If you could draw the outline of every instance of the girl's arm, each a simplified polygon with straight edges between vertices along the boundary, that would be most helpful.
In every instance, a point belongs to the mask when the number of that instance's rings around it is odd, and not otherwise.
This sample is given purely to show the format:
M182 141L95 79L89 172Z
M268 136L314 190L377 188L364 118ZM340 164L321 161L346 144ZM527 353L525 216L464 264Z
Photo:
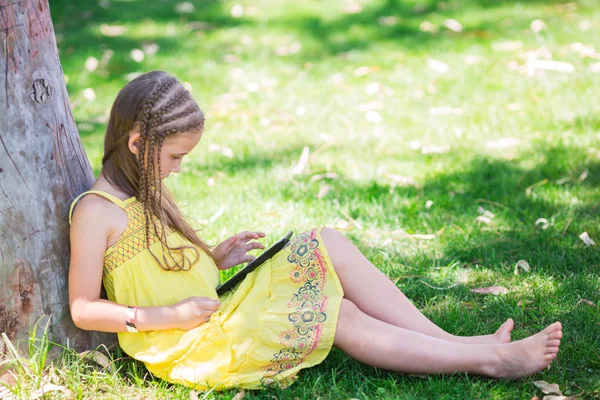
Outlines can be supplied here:
M93 196L86 196L79 203L75 210L70 231L71 253L69 272L69 300L72 319L77 327L83 329L110 332L127 332L125 321L127 305L122 305L100 298L104 254L107 248L107 242L111 229L108 217L112 210L108 210L104 200ZM191 329L209 320L211 314L218 308L219 302L207 298L193 297L176 304L156 307L138 307L135 324L138 331L173 329Z

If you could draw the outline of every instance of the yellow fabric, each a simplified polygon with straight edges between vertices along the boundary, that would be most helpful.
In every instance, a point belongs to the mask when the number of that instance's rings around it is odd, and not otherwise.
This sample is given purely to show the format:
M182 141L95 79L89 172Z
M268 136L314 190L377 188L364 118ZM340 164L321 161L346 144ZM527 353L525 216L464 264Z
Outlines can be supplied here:
M120 345L128 355L143 362L152 374L167 381L186 385L198 390L223 389L232 387L259 388L271 384L286 386L294 382L300 370L318 364L324 360L332 347L343 291L320 235L321 229L314 229L294 237L283 250L249 275L233 290L220 297L221 305L208 322L188 331L174 329L170 330L118 334ZM103 282L110 300L123 305L152 306L170 305L193 296L217 298L216 289L220 282L220 274L211 258L199 249L200 259L189 271L177 272L163 270L145 247L145 230L141 203L135 200L124 202L124 208L130 220L124 235L105 254ZM172 246L191 244L178 232L169 234L167 241ZM160 258L161 244L152 238L150 250ZM194 252L189 248L190 259L194 259Z

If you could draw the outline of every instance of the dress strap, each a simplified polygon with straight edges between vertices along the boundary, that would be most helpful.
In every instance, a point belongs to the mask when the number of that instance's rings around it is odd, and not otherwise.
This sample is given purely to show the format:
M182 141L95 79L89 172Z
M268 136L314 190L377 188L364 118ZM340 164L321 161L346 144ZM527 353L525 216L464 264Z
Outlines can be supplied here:
M99 195L109 200L124 210L126 202L117 198L117 197L107 192L99 190L90 190L81 194L74 199L71 205L69 213L69 226L72 222L72 214L75 206L80 199L85 195L90 193Z

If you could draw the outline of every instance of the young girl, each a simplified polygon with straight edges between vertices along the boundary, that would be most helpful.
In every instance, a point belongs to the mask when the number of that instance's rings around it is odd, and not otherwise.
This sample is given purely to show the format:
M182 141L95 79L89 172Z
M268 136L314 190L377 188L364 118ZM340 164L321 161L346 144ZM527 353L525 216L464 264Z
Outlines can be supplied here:
M163 72L151 72L134 79L121 90L114 103L107 128L101 174L90 190L75 199L72 205L71 246L69 289L71 315L76 325L83 329L118 333L120 346L128 355L143 362L151 373L162 379L200 389L237 387L256 388L269 383L291 384L301 369L321 363L334 345L362 363L403 373L442 374L465 372L501 378L520 378L546 368L557 355L562 335L561 323L556 322L537 334L520 341L510 342L513 320L507 320L494 334L474 337L453 336L432 323L408 299L342 235L331 228L314 229L294 237L280 253L247 276L239 286L219 298L215 290L220 280L219 272L255 258L246 252L265 247L255 240L266 236L261 232L241 232L211 249L185 220L162 182L171 172L178 173L183 157L197 145L203 133L204 115L189 93L176 79ZM109 301L99 298L103 282Z

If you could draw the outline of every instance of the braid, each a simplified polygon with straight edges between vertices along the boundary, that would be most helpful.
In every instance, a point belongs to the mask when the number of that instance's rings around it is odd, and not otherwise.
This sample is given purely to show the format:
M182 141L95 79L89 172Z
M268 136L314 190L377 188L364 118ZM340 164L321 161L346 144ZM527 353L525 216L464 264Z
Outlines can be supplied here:
M193 129L203 129L203 117L198 121L181 126L169 128L161 132L160 128L168 124L186 117L192 113L200 111L196 103L185 106L182 110L169 114L192 98L188 90L171 90L178 82L176 78L169 77L159 84L149 97L143 107L140 122L140 150L138 154L138 164L140 175L139 196L142 203L146 229L146 248L149 248L151 233L160 239L163 263L160 262L158 257L150 250L150 252L164 270L181 271L190 270L192 263L183 251L181 260L175 259L166 240L167 236L164 221L163 201L161 174L162 165L161 160L162 147L165 139L171 135ZM171 99L155 111L154 109L159 99L167 93ZM156 155L159 176L156 176L155 155ZM167 261L167 252L172 262ZM173 222L167 222L168 228ZM164 251L166 246L169 251Z

